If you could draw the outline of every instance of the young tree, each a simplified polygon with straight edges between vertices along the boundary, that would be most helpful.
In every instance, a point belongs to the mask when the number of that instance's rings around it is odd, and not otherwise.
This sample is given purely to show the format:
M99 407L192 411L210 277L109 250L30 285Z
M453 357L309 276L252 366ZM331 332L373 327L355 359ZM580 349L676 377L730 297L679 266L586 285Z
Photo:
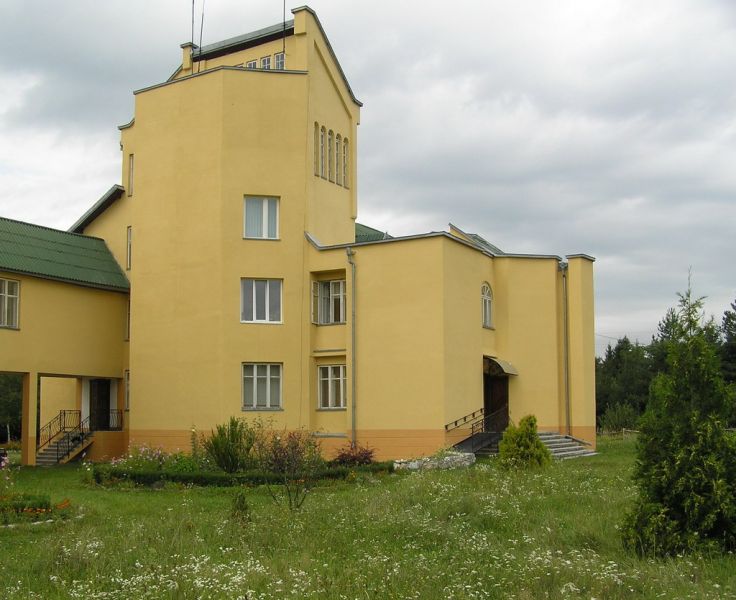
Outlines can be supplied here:
M722 369L724 377L728 383L736 383L736 300L730 305L731 309L724 312L722 319L720 331L722 340L721 351L721 355Z
M666 370L658 375L652 384L648 408L642 420L634 478L639 488L639 498L624 523L623 536L625 545L640 554L671 555L703 548L736 550L736 444L723 427L732 405L731 393L721 374L713 320L703 321L703 298L694 298L689 288L680 298L676 321L670 321L670 337L664 342L666 351Z

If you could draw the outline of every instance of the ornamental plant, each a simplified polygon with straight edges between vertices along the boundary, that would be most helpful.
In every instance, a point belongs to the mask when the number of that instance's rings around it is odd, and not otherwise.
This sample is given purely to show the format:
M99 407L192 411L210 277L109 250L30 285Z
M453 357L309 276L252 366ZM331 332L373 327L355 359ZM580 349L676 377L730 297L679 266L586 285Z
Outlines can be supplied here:
M207 456L220 468L225 472L232 473L246 470L254 466L255 460L253 449L258 439L263 436L264 426L260 421L250 424L245 420L232 417L226 424L216 426L211 435L203 440L202 446Z
M284 503L292 510L300 508L304 502L309 491L315 483L318 475L324 465L318 440L309 432L301 429L284 433L270 431L256 439L255 450L258 468L263 471L277 475L281 485L280 489L267 486L274 501L278 503Z
M540 439L537 432L537 424L536 417L532 415L527 415L520 420L518 427L512 424L507 427L499 444L499 460L504 468L517 468L544 467L550 465L552 458L550 452Z
M331 463L336 465L350 467L370 464L374 462L374 458L375 450L366 446L350 443L338 449L336 454Z
M658 375L652 383L648 408L641 420L634 477L640 495L622 527L623 542L626 547L640 555L672 556L686 552L703 550L736 551L736 444L723 427L733 407L733 390L727 387L721 373L713 321L703 321L703 298L694 299L690 288L680 299L673 336L666 343L666 371Z

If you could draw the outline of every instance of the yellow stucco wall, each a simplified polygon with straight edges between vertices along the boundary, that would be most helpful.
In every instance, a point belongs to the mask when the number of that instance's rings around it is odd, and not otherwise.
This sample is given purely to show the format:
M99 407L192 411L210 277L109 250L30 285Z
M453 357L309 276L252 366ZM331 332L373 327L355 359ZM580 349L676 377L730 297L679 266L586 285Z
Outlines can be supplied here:
M61 410L78 410L77 383L76 378L41 377L40 425L43 426L54 418L58 416Z

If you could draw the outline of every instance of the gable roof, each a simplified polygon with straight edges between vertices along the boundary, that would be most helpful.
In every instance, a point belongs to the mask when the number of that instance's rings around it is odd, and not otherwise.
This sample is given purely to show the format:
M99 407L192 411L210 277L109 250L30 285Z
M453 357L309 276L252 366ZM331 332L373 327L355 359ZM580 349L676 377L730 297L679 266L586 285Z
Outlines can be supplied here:
M63 231L0 217L0 270L19 273L91 287L119 291L128 291L130 287L128 280L105 243L102 239Z
M85 227L90 224L93 220L103 212L114 202L121 197L124 191L123 187L119 185L113 185L89 210L82 215L82 217L69 228L69 232L76 233L82 233Z
M383 240L393 238L386 232L382 232L376 229L355 222L355 241L359 243L364 242Z

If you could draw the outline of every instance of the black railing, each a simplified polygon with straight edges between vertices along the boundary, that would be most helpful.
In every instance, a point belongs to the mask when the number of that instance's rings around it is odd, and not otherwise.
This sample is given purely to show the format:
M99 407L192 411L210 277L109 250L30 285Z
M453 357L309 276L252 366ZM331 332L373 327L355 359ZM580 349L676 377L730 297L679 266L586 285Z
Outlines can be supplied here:
M446 432L456 429L471 422L474 422L482 417L484 413L484 407L479 409L445 425Z
M37 451L51 443L59 434L72 430L80 425L81 411L77 410L61 410L57 416L40 429L37 441Z
M509 423L508 410L508 406L505 406L500 409L486 416L472 424L471 431L471 435L474 435L478 433L503 433Z
M89 417L80 422L78 426L64 433L59 439L56 447L57 457L57 463L69 456L73 450L81 444L91 435L90 428L90 421Z
M110 409L106 410L97 410L92 413L90 417L90 429L93 431L121 431L123 428L123 411L116 409Z

